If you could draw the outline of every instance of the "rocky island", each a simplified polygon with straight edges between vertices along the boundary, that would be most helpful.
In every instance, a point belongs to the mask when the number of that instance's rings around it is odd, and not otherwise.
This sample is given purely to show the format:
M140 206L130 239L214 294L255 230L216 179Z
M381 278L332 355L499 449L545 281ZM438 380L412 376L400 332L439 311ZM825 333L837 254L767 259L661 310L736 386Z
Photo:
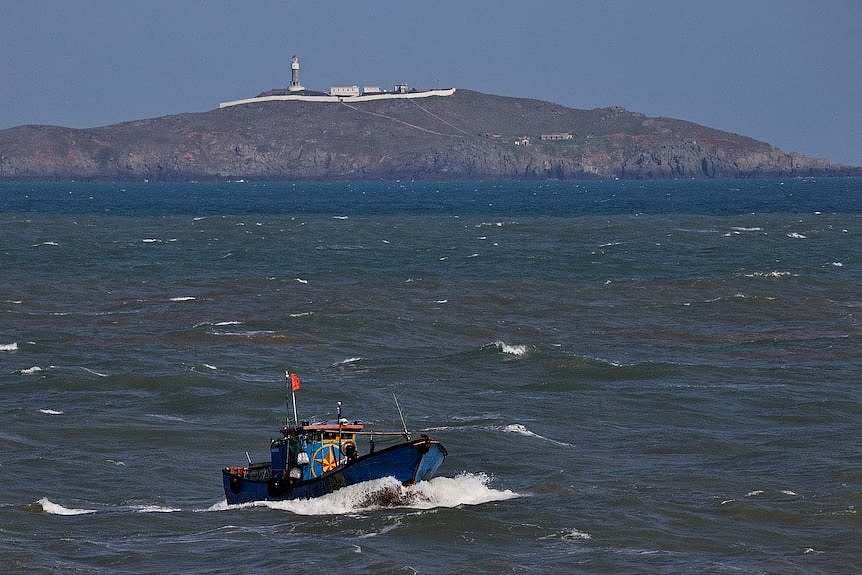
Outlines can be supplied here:
M420 98L346 97L297 98L287 91L280 97L277 90L202 113L187 113L87 129L27 125L0 131L0 179L202 180L207 179L456 179L715 178L862 175L862 168L832 165L826 160L783 151L767 143L685 121L645 115L618 107L578 110L539 100L498 96L460 89Z

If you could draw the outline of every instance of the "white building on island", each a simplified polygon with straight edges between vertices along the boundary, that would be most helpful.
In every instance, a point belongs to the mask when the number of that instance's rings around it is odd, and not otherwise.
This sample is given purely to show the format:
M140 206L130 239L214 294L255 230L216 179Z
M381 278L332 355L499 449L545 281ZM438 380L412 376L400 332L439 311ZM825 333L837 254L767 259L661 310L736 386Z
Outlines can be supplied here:
M407 99L452 96L455 92L455 88L425 90L412 88L406 84L396 84L392 92L387 92L377 86L367 86L360 90L359 85L341 86L332 86L328 92L317 92L309 90L302 86L299 78L300 64L298 55L293 55L291 59L291 79L288 89L283 88L267 91L255 97L223 102L219 103L219 108L225 108L240 105L276 101L335 102L359 102L389 99Z

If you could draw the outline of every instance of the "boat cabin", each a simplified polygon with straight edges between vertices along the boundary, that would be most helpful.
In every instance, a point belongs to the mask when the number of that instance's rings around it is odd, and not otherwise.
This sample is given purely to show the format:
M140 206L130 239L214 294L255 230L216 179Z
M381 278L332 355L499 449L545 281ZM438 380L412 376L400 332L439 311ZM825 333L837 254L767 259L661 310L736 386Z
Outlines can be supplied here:
M309 424L305 421L301 426L281 428L284 438L271 441L272 477L295 481L306 480L318 477L357 457L358 453L356 439L356 434L362 431L364 426L357 421L350 423L343 419L335 423L321 423Z

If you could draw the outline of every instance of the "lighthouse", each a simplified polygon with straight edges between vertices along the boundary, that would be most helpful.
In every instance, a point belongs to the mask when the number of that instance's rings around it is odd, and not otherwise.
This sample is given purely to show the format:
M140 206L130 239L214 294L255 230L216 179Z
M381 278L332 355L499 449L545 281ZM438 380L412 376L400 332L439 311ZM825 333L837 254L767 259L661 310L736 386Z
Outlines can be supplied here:
M291 59L291 80L289 90L291 92L303 91L304 87L300 84L299 77L299 71L300 67L298 55L293 55Z

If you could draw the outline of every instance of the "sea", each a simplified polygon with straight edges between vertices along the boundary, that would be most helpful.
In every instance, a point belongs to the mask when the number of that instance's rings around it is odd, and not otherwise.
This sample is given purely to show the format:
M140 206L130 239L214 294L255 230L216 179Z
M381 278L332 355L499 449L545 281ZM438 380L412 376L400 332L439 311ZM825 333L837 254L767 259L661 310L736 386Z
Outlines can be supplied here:
M862 179L837 179L520 182L4 182L0 191L0 572L12 574L233 574L237 573L532 574L712 573L717 574L858 574L862 550ZM285 370L301 375L296 411L301 421L333 420L340 400L346 417L378 430L402 430L396 396L411 435L427 434L442 442L449 454L434 478L406 488L389 478L353 486L317 499L227 506L220 470L269 458L269 442L294 415L285 387Z

